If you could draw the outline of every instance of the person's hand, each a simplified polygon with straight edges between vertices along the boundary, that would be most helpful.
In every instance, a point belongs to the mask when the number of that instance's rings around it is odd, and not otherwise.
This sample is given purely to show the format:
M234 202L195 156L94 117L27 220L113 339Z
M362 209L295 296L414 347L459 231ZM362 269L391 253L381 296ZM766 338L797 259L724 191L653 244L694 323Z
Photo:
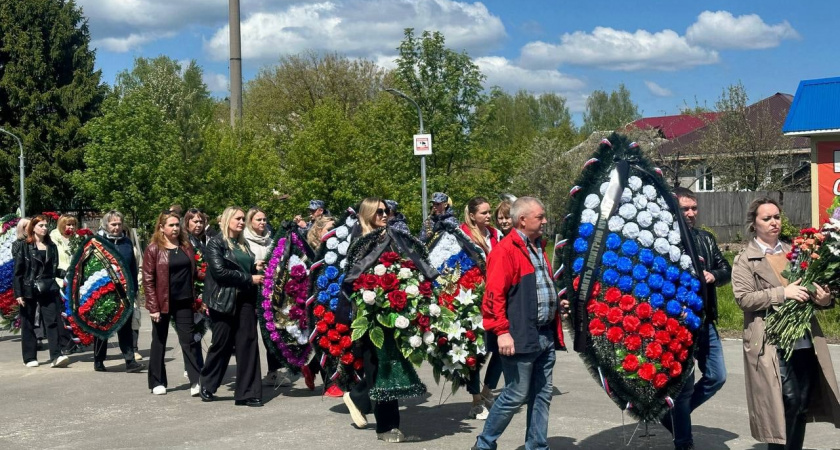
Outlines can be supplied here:
M811 293L810 294L812 301L818 305L822 306L826 306L830 303L831 297L830 291L828 289L824 288L818 284L814 283L815 288L815 292Z
M795 300L800 302L804 302L809 300L810 296L809 292L805 287L801 286L801 278L792 283L788 284L784 289L785 298Z
M264 279L264 275L252 275L252 284L257 285L258 285L262 284Z
M715 283L716 279L714 275L710 272L704 270L704 275L706 283L707 284L711 285Z
M497 340L499 349L499 353L504 356L513 356L515 353L514 343L513 339L509 333L504 333L506 334L499 335Z
M150 319L154 322L158 322L160 319L160 312L156 312L154 313L150 313L149 315Z
M24 306L24 298L22 297L18 297L17 296L16 301L20 306Z
M264 271L265 267L265 261L259 261L255 263L256 270L259 272L260 272Z
M569 317L569 310L570 304L568 300L564 299L559 302L561 317L562 318L564 319Z

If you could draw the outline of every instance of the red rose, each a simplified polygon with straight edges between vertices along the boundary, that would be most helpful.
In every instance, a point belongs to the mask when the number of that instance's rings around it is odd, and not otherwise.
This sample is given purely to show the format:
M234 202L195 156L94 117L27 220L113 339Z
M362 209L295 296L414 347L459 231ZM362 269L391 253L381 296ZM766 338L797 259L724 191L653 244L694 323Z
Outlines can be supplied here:
M679 353L677 356L677 360L681 362L685 362L688 357L688 349L683 348Z
M323 317L325 312L326 312L326 308L322 305L318 305L314 308L313 312L314 316L318 318L322 318Z
M468 356L465 361L467 366L471 368L473 368L475 367L477 363L477 359L473 356Z
M363 359L359 358L357 358L353 363L353 368L356 370L361 370L363 367Z
M331 356L336 357L337 357L342 354L342 350L340 346L336 345L330 345L328 350Z
M442 347L446 345L448 341L446 337L440 337L437 342L438 347Z
M661 356L663 351L662 347L659 343L655 342L651 342L646 346L645 353L646 358L653 360L657 359Z
M326 336L330 341L334 342L338 341L341 337L339 333L335 330L334 329L328 331Z
M624 344L627 349L631 351L635 351L641 349L642 341L639 335L635 334L631 334L626 336L624 340Z
M428 329L430 325L430 317L424 315L418 314L417 321L418 326L419 326L425 329Z
M660 360L662 366L665 367L669 367L671 363L675 360L673 353L669 352L664 352L661 357Z
M580 278L580 276L578 276L573 279L573 287L576 292L579 288Z
M327 332L328 328L328 324L327 323L323 321L319 321L316 325L316 330L319 334L323 334Z
M364 289L371 290L375 289L379 284L379 279L376 275L370 274L363 274L358 277L361 280L361 284Z
M619 302L619 306L622 310L630 312L635 306L636 302L635 298L630 295L621 295Z
M669 351L673 352L671 353L677 354L682 348L682 346L678 340L674 339L669 342L667 346Z
M333 312L329 311L323 314L323 321L330 325L332 325L335 321L335 315Z
M677 338L683 345L687 347L691 346L693 342L693 338L691 332L685 328L681 327L677 334Z
M476 337L475 333L471 330L467 330L469 331L466 331L465 335L470 342L475 341Z
M395 274L391 273L385 273L379 280L379 284L385 292L393 291L399 287L399 280Z
M615 324L620 322L623 318L623 314L620 308L616 307L613 307L609 309L606 317L609 322Z
M400 259L400 255L395 252L385 252L380 256L379 260L385 267L389 267Z
M640 324L640 320L636 317L632 315L628 315L623 318L622 323L623 328L627 332L633 332L637 331Z
M682 365L678 362L674 362L670 364L669 369L669 373L672 378L675 378L679 376L682 372Z
M350 347L352 345L352 341L350 336L344 336L340 337L338 344L342 349L346 349Z
M428 281L422 281L424 282L420 282L418 287L421 295L425 297L429 297L433 295L432 283Z
M341 363L345 365L350 365L354 362L354 358L353 354L348 352L343 354L340 359Z
M621 292L618 288L612 287L606 290L604 297L605 301L609 303L617 303L621 296Z
M599 319L596 318L589 322L589 331L592 336L600 336L604 334L606 328L603 322Z
M390 303L391 308L397 311L401 311L406 308L407 302L407 297L406 292L397 290L398 291L392 291L387 294L388 299Z
M671 336L670 335L667 331L661 330L660 331L656 331L655 336L655 341L663 345L668 345L671 340Z
M606 334L608 340L613 343L619 343L622 339L624 335L623 330L619 327L611 327Z
M642 337L646 339L650 339L654 337L655 335L655 329L651 324L647 323L641 325L639 329L639 333Z
M641 365L638 371L639 377L647 381L651 381L656 373L656 367L651 363L645 363Z
M670 334L675 336L679 330L680 326L678 321L677 320L673 318L669 318L666 322L665 326L666 332L667 330Z
M329 340L326 336L323 336L319 339L318 343L320 347L326 350L329 349L330 345L330 341Z
M408 268L406 269L416 270L416 267L413 261L409 259L404 259L401 264L402 268Z
M342 323L337 323L335 326L335 330L342 334L343 334L347 333L350 329L351 328L347 325Z
M649 303L645 302L641 302L636 308L636 314L639 318L644 320L650 318L653 312L653 310Z
M651 320L652 324L656 327L661 327L666 324L667 319L667 315L662 311L657 311L652 315Z
M630 372L635 372L639 367L639 362L636 356L632 354L627 354L622 362L622 367L625 371Z
M667 383L669 379L668 376L662 373L657 373L654 378L653 380L653 384L656 389L660 389L664 387Z
M802 261L800 264L800 268L804 270L808 268L808 263L806 261Z

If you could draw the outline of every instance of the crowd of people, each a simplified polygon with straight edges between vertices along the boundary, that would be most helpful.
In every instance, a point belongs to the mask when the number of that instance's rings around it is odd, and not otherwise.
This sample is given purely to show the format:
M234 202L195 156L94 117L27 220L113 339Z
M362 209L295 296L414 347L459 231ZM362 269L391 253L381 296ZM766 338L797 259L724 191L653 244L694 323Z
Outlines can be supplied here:
M130 282L140 284L152 329L147 375L149 391L163 396L171 384L163 362L171 321L174 325L192 395L211 403L226 373L232 355L236 357L235 405L262 407L263 385L291 385L299 375L283 368L274 353L267 352L267 373L263 378L260 363L257 306L268 254L275 237L264 210L227 207L211 227L209 217L200 210L173 208L159 215L149 242L142 254L120 211L105 212L98 233L112 243L130 271ZM432 195L432 213L421 223L417 240L428 244L445 227L458 227L479 249L486 262L486 285L481 308L488 356L484 364L484 379L476 369L465 386L473 398L467 417L486 421L473 449L492 449L518 409L525 404L527 413L526 449L546 448L555 351L563 346L562 318L567 314L568 300L559 297L542 237L546 223L546 209L536 197L506 198L494 206L484 197L475 197L466 202L460 222L447 195L438 191ZM706 284L715 287L732 282L736 301L744 312L744 369L752 435L772 448L802 449L806 423L815 420L840 424L840 404L834 370L818 323L813 319L811 331L797 344L792 359L786 360L763 337L766 310L785 301L813 302L822 309L834 304L830 293L818 286L813 293L781 276L790 244L780 241L780 205L771 199L758 199L749 206L746 220L752 239L731 268L711 234L696 227L697 198L691 191L679 187L674 192L698 254ZM73 216L61 216L50 233L47 218L40 215L18 222L18 240L14 245L14 296L20 305L22 358L26 367L37 367L36 310L40 311L51 367L67 367L75 344L61 316L63 305L59 293L71 261L69 238L79 225ZM357 346L363 361L359 383L345 393L314 359L301 368L307 388L313 389L316 374L327 384L326 395L342 397L357 428L368 427L367 414L374 414L378 438L391 443L408 439L400 430L399 395L390 395L396 377L418 389L425 389L410 364L374 346L366 336ZM692 373L661 423L672 433L676 449L693 448L691 412L709 400L726 382L726 370L720 338L715 325L718 313L714 288L705 295L705 320L697 335L696 357L699 380ZM358 206L358 224L351 232L357 237L380 232L388 250L415 261L419 258L400 236L408 236L409 227L394 200L366 198ZM310 201L308 221L302 215L292 218L296 231L314 253L338 220L321 200ZM134 318L115 331L127 373L145 371L138 349L139 308ZM193 333L194 311L208 314L213 338L205 355ZM345 291L370 264L361 254L346 268ZM105 371L107 341L93 340L94 370ZM197 305L196 282L203 282L203 302ZM417 267L427 279L435 278L434 268ZM499 396L493 396L503 374L506 382ZM206 263L206 274L197 268L198 253Z

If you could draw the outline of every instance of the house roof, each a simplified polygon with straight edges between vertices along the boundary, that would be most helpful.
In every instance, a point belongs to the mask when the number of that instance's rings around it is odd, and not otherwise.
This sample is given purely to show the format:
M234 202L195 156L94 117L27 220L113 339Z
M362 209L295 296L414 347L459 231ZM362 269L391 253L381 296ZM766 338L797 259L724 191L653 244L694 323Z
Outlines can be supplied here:
M710 112L697 115L686 114L643 118L630 123L626 128L653 129L659 131L660 135L666 139L671 140L704 126L708 123L717 119L720 113Z
M781 124L790 109L793 98L790 94L778 93L766 98L746 107L746 113L747 119L751 122L758 120L763 108L767 108L772 118ZM700 127L674 139L664 143L656 149L661 156L670 156L675 154L686 155L691 155L696 153L695 149L698 143L703 139L709 128L708 123ZM809 148L810 144L809 139L802 137L796 137L793 142L793 148Z
M802 80L799 85L791 107L783 127L783 133L793 135L810 135L831 133L840 134L840 87L840 77L822 79Z

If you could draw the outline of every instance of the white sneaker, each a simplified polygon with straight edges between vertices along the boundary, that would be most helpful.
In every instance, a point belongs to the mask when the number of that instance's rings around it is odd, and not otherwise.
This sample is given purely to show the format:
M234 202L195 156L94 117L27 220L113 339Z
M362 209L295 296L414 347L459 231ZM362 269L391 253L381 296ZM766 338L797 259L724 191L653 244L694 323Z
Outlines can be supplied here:
M200 391L200 385L197 383L190 388L190 396L195 397L199 395Z
M473 405L470 410L469 414L469 418L479 420L486 420L489 414L489 410L482 403L477 405Z
M142 355L138 352L134 352L134 357L136 361L141 361L144 359Z
M349 392L348 392L343 395L343 401L347 407L350 413L352 419L357 428L362 429L366 428L368 424L366 417L361 412L351 399Z
M64 355L60 355L51 365L51 367L56 368L61 368L65 367L69 365L70 361L69 357L68 357Z
M166 395L167 391L165 386L159 385L155 386L152 390L152 394L157 395Z
M37 360L33 360L26 363L25 364L26 367L30 367L32 368L37 367L39 366L39 362Z
M183 373L183 377L186 378L188 378L188 372L185 370Z

